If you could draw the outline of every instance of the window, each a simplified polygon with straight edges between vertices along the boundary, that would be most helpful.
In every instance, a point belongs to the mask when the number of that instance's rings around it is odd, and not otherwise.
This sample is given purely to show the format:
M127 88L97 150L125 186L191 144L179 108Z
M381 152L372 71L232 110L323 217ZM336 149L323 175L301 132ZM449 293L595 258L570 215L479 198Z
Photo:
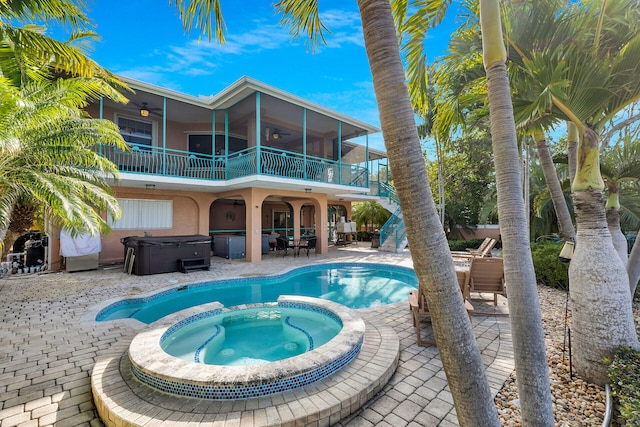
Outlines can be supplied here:
M155 122L135 119L117 115L116 120L121 134L126 142L133 144L140 149L148 151L155 145L155 136L156 132L155 127Z
M159 229L171 229L173 226L172 220L173 210L173 201L169 200L128 199L117 199L122 212L121 218L117 220L110 219L109 224L112 229L142 230Z

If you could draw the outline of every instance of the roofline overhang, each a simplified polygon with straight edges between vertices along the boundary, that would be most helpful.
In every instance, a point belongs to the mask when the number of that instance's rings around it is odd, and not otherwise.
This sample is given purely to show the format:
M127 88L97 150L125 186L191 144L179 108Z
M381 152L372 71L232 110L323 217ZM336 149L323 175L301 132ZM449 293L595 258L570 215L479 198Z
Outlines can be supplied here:
M362 128L370 134L380 132L379 128L338 112L314 103L292 94L281 90L249 77L243 76L217 94L207 96L201 95L197 97L148 83L124 76L117 76L135 90L141 90L190 104L211 109L225 109L256 91L270 95L282 100L304 107L340 121Z

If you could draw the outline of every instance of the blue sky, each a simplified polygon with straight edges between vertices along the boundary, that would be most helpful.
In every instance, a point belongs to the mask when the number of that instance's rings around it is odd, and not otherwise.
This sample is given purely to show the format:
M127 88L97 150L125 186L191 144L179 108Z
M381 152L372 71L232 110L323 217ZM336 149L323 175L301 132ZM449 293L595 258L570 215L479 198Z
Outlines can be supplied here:
M94 44L89 55L101 65L115 73L192 95L211 95L217 93L239 78L245 75L379 127L379 120L356 1L325 0L319 1L322 21L332 33L327 35L327 44L321 47L313 54L308 51L303 40L291 40L288 30L280 26L271 1L222 1L227 43L223 45L203 39L199 42L195 32L189 36L185 34L175 6L169 6L169 0L121 0L99 1L90 2L88 14L96 26L95 30L101 37L101 41ZM428 41L429 57L434 58L442 54L448 42L452 25L450 18L447 24L431 32ZM369 140L373 147L383 149L382 136L378 134Z

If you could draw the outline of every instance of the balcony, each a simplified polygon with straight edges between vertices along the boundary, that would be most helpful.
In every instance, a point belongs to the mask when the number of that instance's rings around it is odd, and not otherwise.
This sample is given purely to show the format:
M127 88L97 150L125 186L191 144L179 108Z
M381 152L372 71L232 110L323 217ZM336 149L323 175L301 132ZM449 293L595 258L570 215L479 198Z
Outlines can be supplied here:
M203 155L175 149L165 149L143 145L131 144L131 151L124 151L112 146L99 146L99 153L114 163L120 172L128 173L203 180L226 181L254 175L259 175L320 183L332 184L368 188L368 170L364 166L311 156L306 156L299 153L268 147L250 147L225 156L215 155Z

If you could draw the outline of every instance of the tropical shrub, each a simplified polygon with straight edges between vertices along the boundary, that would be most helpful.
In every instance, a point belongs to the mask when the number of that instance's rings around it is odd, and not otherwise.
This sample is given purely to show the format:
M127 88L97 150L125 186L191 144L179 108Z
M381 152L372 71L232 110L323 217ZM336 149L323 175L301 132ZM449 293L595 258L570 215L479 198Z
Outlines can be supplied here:
M608 372L609 382L611 386L613 396L616 402L616 407L621 417L626 421L626 425L633 426L640 426L640 352L636 351L629 347L624 347L618 351L609 365Z
M371 239L371 233L368 231L358 231L357 234L357 240L360 241L370 241Z
M568 271L569 264L560 262L559 255L562 248L562 244L551 242L540 242L531 244L532 257L538 283L564 290L568 289L569 284Z

